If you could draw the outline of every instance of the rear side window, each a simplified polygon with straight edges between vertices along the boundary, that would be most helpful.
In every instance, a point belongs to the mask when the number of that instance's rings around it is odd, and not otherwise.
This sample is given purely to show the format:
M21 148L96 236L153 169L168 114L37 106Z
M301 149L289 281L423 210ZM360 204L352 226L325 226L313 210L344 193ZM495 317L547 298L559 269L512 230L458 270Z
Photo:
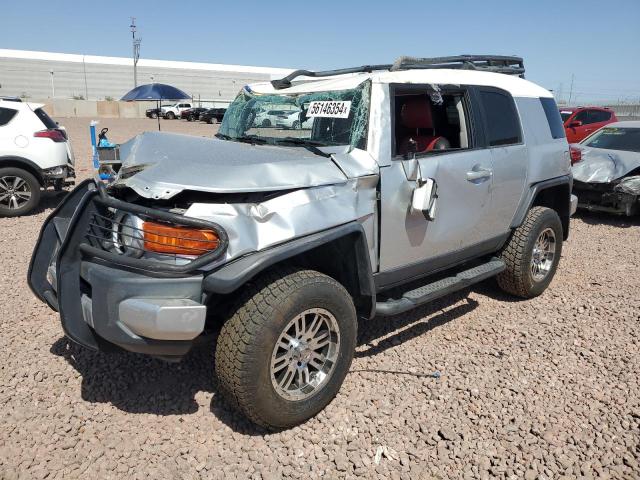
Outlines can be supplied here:
M593 110L591 116L592 114L593 123L605 122L610 120L611 118L611 113L609 112L598 110Z
M0 108L0 126L3 126L9 123L14 117L17 113L17 110L4 108Z
M559 112L556 104L554 98L540 98L540 101L545 113L551 133L552 138L556 139L565 137L565 132L562 119Z
M36 115L41 121L47 129L53 129L58 128L58 126L56 122L52 119L48 115L45 111L40 108L37 108L34 112Z
M483 107L486 126L485 127L490 147L521 143L521 131L520 124L513 100L508 94L497 91L480 90L480 99Z

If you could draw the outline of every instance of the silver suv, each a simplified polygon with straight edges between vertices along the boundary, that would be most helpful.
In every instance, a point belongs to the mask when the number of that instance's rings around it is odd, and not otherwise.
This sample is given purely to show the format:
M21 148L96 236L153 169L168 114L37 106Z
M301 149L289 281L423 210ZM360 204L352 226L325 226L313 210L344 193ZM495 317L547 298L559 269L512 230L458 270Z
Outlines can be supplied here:
M396 63L325 72L296 71L284 79L244 87L228 110L215 140L167 133L143 133L120 147L123 163L114 182L108 185L88 180L77 187L45 222L32 259L28 281L35 294L59 313L68 338L93 350L127 350L178 361L196 344L208 339L216 341L215 370L225 396L255 423L274 430L299 424L323 409L338 392L354 355L358 321L398 314L493 276L508 293L529 299L542 293L554 277L577 199L571 196L570 158L561 118L550 92L523 79L522 58L465 56L432 59L401 58ZM300 130L282 130L254 122L260 112L285 105L300 113Z

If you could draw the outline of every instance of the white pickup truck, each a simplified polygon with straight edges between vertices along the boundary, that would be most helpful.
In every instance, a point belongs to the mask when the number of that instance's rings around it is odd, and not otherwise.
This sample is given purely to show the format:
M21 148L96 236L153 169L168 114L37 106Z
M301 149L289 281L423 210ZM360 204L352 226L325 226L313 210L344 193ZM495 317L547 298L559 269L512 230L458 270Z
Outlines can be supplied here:
M192 104L184 102L182 103L177 103L170 105L161 107L161 115L166 119L174 119L179 118L182 111L192 108Z

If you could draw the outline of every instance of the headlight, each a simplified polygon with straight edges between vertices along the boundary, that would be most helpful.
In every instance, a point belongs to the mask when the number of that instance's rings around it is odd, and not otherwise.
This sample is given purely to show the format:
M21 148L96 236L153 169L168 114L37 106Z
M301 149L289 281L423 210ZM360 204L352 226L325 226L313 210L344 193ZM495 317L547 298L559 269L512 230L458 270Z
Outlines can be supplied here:
M143 223L142 219L134 215L122 212L116 215L113 224L113 243L122 255L139 258L144 253L144 244Z
M162 254L177 255L199 256L216 250L220 245L219 235L215 230L193 228L165 223L146 221L134 215L124 212L117 212L114 218L112 232L112 242L118 253L127 256L137 258L141 257L145 251Z

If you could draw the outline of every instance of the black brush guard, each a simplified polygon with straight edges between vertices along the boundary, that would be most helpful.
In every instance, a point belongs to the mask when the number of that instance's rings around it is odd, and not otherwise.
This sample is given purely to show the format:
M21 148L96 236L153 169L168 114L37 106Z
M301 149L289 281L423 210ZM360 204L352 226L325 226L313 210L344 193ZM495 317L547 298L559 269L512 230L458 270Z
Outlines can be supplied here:
M68 338L82 345L95 350L107 350L103 341L84 320L81 297L88 289L82 278L81 271L83 262L94 263L123 271L123 279L135 272L141 278L147 277L176 278L198 275L203 267L210 264L224 254L228 245L228 238L223 228L215 223L183 216L121 201L109 195L102 184L87 180L78 185L48 217L42 228L31 259L28 274L28 285L38 298L60 313L63 329ZM216 231L219 238L219 247L181 265L164 263L156 260L129 257L97 247L87 235L95 214L109 207L141 216L151 220ZM174 343L177 355L185 349L184 342L163 341L169 352ZM51 284L47 277L51 264L55 265L55 285Z

